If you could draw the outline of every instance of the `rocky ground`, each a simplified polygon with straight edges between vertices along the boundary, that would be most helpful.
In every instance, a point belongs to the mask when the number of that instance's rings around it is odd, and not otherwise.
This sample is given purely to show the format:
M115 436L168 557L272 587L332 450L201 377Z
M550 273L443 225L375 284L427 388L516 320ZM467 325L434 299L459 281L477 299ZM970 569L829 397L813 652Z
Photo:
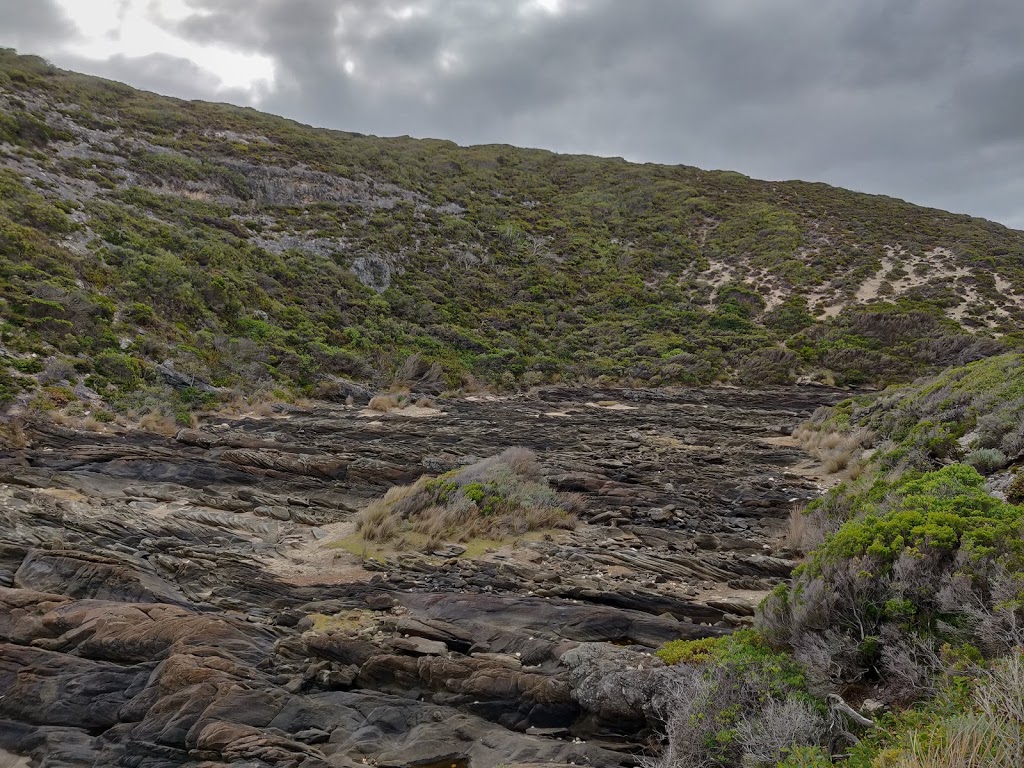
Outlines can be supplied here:
M26 447L0 454L0 766L355 766L633 765L651 743L656 701L645 685L661 664L649 654L666 640L717 635L750 621L757 600L795 565L782 542L791 508L821 492L804 456L785 435L816 406L835 399L828 390L721 390L603 392L549 389L525 398L444 402L438 413L380 415L334 405L282 410L277 416L210 420L173 438L120 429L99 433L41 424L26 427ZM536 450L555 486L586 496L579 528L512 545L364 557L350 544L355 511L391 486L474 461L516 444Z

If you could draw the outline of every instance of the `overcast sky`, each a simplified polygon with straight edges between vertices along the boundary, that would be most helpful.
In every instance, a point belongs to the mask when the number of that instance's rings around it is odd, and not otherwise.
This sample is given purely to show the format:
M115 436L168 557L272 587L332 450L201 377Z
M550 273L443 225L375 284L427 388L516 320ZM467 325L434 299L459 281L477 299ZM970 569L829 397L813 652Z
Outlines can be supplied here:
M0 44L43 55L59 66L104 76L170 95L246 104L312 124L372 134L447 138L462 143L503 143L739 171L758 178L822 181L990 218L1024 229L1024 3L1019 0L256 0L0 0Z

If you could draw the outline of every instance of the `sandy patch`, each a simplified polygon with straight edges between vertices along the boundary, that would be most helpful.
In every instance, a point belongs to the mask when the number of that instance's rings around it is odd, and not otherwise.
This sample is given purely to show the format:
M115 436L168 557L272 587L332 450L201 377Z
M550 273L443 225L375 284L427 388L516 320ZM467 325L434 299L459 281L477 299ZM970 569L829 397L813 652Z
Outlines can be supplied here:
M639 406L631 406L612 401L601 401L597 402L588 402L584 404L589 407L613 411L621 411L638 410Z
M89 497L82 494L74 490L58 488L42 488L36 492L61 500L75 502L81 502L88 501Z
M843 473L831 474L826 471L822 463L813 459L810 459L797 465L787 468L785 471L814 482L822 491L826 491L840 484L843 480Z
M819 320L836 318L845 306L846 305L839 303L841 304L835 304L828 306L815 318Z
M702 592L694 601L705 603L710 601L727 600L740 602L748 605L754 609L770 594L771 590L753 590L733 589L721 584L716 584L711 588Z
M865 281L858 289L855 295L856 302L864 303L878 298L881 286L894 265L890 258L883 258L881 267L875 275Z
M28 758L15 755L0 748L0 768L29 768L30 763Z
M779 437L763 438L756 439L759 444L779 447L792 447L796 448L800 447L799 441L795 438L791 436L777 436Z
M445 411L432 407L422 407L413 405L405 408L384 412L367 409L361 411L356 415L361 418L375 418L379 419L385 416L396 416L406 418L431 418L443 415Z
M785 468L783 471L812 481L822 490L827 490L839 484L843 478L843 473L830 474L826 471L822 462L809 456L805 460L795 465ZM755 441L761 445L784 448L795 448L804 450L799 440L791 436L779 436L767 438L759 438Z
M608 577L614 578L625 577L629 577L635 575L635 570L624 566L605 566L603 569L604 574Z
M712 289L716 290L734 280L736 275L736 271L734 267L723 262L715 260L709 259L709 268L701 274L701 279L711 285Z
M330 543L355 534L355 521L344 521L319 527L326 535L317 541L310 533L306 539L285 554L267 558L263 561L267 570L286 582L298 586L306 586L316 584L342 584L368 581L375 574L362 567L357 557L344 550L330 547Z
M255 412L246 412L237 417L241 420L261 421L268 420L287 420L292 418L292 414L285 412L259 413Z
M1024 296L1019 295L1014 292L1013 287L1009 281L998 275L994 276L996 288L1002 296L1015 305L1019 307L1024 307Z

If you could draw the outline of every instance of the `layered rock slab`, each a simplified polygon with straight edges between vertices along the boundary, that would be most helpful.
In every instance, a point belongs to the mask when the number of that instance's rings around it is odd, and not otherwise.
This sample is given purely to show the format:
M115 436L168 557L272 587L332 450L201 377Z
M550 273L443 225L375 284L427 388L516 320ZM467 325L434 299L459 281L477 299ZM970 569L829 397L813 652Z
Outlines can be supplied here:
M749 617L753 596L786 575L793 563L780 540L790 508L819 492L806 478L786 473L803 456L773 440L831 395L817 391L646 393L547 390L530 399L447 403L441 416L424 420L359 416L359 411L324 405L267 419L213 420L174 439L125 430L100 434L47 425L28 426L29 445L0 459L0 749L36 765L254 766L435 765L556 764L629 765L646 745L652 718L645 708L672 676L649 654L666 639L723 634ZM315 562L306 555L323 549L360 506L393 484L468 463L514 444L537 450L553 483L584 495L585 511L577 531L472 559L423 553L389 559L370 573L342 550ZM600 406L617 397L629 411Z

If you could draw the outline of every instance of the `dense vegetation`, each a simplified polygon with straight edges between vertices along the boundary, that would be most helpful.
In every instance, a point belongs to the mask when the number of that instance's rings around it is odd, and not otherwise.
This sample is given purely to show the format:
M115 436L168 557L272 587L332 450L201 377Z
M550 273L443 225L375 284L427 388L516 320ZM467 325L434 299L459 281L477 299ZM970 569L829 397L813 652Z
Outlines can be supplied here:
M772 766L796 749L814 747L827 736L826 708L809 694L802 671L792 658L773 650L754 632L746 630L725 637L667 643L657 654L662 661L676 667L671 693L664 707L668 729L666 750L647 764L653 768L730 765Z
M442 370L442 387L525 385L596 378L656 385L729 379L749 383L789 382L802 373L844 384L901 380L936 366L973 360L1017 343L1024 296L1024 235L996 224L816 184L759 182L737 174L493 146L462 148L448 142L377 138L312 128L248 109L168 99L115 83L56 70L40 59L0 52L0 338L6 351L0 376L2 398L34 390L36 408L69 408L85 386L121 410L159 405L181 414L231 389L285 391L331 397L346 393L345 378L385 384L411 354ZM873 279L878 286L857 298L857 291Z
M727 640L682 641L666 645L658 654L664 662L699 668L701 685L685 682L682 687L703 697L699 711L682 704L666 715L668 746L658 768L698 765L749 765L818 768L839 764L859 768L1011 768L1024 760L1024 499L1018 468L1024 456L1020 435L1024 395L1024 357L1013 353L981 361L875 395L860 396L816 413L802 436L812 445L859 454L838 467L848 479L805 511L799 526L814 529L813 546L789 585L780 586L759 609L756 633L742 633ZM763 672L754 690L739 693L733 684L737 657L756 660ZM715 714L721 701L733 705L725 717ZM874 723L845 703L867 710ZM761 722L760 731L743 724ZM711 724L700 712L714 713Z

